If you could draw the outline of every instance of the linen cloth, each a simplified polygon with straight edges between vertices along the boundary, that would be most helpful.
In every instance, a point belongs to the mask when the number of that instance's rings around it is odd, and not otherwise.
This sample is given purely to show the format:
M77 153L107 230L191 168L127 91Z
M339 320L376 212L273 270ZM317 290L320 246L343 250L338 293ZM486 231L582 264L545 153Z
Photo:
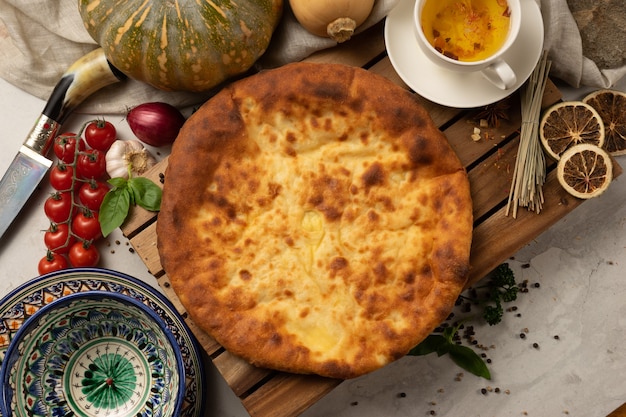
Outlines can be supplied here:
M77 7L77 0L0 0L0 77L33 95L46 99L65 70L78 58L97 47L83 26ZM551 74L574 87L587 86L602 88L610 87L626 74L626 66L614 69L599 69L595 63L583 55L581 36L566 0L535 0L540 2L545 30L544 47L548 50L552 65ZM208 95L196 93L164 92L133 80L128 80L122 83L105 88L87 100L78 111L89 113L125 113L129 107L148 101L164 101L179 107L189 106L203 102ZM311 35L299 25L285 0L284 14L267 51L255 65L257 69L270 68L300 60L319 50L333 47L337 44L332 40ZM377 0L372 13L365 23L358 28L355 36L383 19L400 0Z
M0 0L0 77L33 95L46 100L63 73L77 59L97 46L84 27L78 9L76 0ZM164 92L134 80L127 80L122 83L107 87L87 99L77 111L96 114L115 113L125 114L128 108L148 101L163 101L179 107L191 106L205 101L209 93ZM317 51L335 46L337 42L310 34L298 24L289 7L288 1L284 0L284 12L267 51L255 65L256 69L266 69L301 60ZM357 28L355 36L382 20L400 0L376 0L373 11L365 22Z
M551 75L560 79L576 88L584 86L602 88L610 88L626 74L626 66L610 69L600 69L596 63L584 55L580 31L568 5L566 0L541 0L541 8L544 24L545 37L544 42L544 47L549 53L549 58L552 62ZM606 30L613 30L611 27Z

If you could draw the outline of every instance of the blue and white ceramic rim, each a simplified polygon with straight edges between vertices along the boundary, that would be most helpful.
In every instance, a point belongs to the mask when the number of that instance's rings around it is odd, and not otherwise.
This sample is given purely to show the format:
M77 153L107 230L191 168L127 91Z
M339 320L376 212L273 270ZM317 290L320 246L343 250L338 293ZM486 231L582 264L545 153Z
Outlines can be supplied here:
M141 280L124 273L110 269L94 267L80 267L53 272L36 277L26 282L14 289L0 300L0 312L13 308L25 301L23 297L29 297L49 286L55 287L60 284L73 286L79 283L88 287L97 282L110 289L104 291L120 293L127 293L141 302L145 299L157 314L162 314L170 329L177 335L181 349L186 361L186 380L187 386L185 402L182 410L181 417L199 417L204 416L206 405L204 394L207 384L207 376L204 370L203 352L196 338L182 316L172 302L162 293L152 286ZM80 292L93 291L98 289L94 287L75 291ZM3 358L9 345L5 345L0 354ZM0 417L5 417L3 416L0 410ZM65 296L59 293L59 297ZM0 389L0 398L2 394Z
M75 293L64 296L42 307L24 322L7 348L4 359L0 368L0 383L2 387L0 391L0 409L3 417L13 417L10 405L12 398L12 390L10 386L11 370L19 357L18 345L25 335L38 325L40 319L60 305L66 305L78 299L91 297L112 299L132 305L142 311L149 318L157 323L167 338L175 355L176 365L179 380L179 384L176 395L176 403L172 410L172 417L178 417L184 400L185 392L185 370L183 364L183 358L179 349L177 340L169 329L163 322L161 317L149 307L137 300L124 294L106 291L93 290L93 291Z

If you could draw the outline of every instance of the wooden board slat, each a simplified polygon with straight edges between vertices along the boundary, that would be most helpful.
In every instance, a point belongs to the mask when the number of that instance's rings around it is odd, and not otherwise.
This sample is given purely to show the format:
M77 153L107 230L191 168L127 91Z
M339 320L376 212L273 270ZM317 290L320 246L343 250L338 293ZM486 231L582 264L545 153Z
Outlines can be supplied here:
M440 105L432 102L420 96L416 96L419 102L426 108L434 122L439 128L451 120L459 116L464 110L457 109ZM385 57L370 67L370 71L377 73L387 78L405 89L409 89L407 86L394 69L388 57Z
M471 273L468 286L477 282L521 248L583 202L570 196L560 186L553 172L549 174L544 189L545 200L542 212L538 214L519 209L516 219L506 213L506 205L519 141L520 115L518 95L514 94L507 101L510 106L507 120L502 120L497 127L481 128L482 139L477 143L470 137L478 123L474 120L476 110L463 110L445 107L416 96L446 136L468 171L474 207L475 226L471 254ZM212 338L187 319L190 328L218 370L252 417L291 417L301 413L337 386L341 381L315 376L296 375L257 368L225 350ZM387 78L407 89L384 53L383 24L379 24L350 41L335 48L317 53L306 60L313 62L333 62L362 67ZM186 316L184 308L171 288L168 278L160 263L156 242L156 230L157 214L135 207L122 227L122 231L177 309ZM144 175L161 185L167 166L167 157ZM544 95L544 107L561 100L560 91L550 82ZM616 175L621 174L621 168L616 164Z
M287 417L296 416L300 414L339 384L340 381L313 375L294 375L283 373L279 373L251 395L243 399L243 403L252 417Z
M470 277L466 287L471 286L483 278L487 274L514 254L585 201L574 197L567 193L559 183L556 177L554 168L547 176L543 191L545 200L540 214L520 208L515 218L503 207L480 223L474 229L470 260L471 268ZM622 167L613 160L614 178L620 176L623 172Z
M624 404L623 404L608 415L607 417L626 417L626 403Z
M213 359L213 363L220 372L236 395L240 397L243 396L259 383L270 376L273 372L269 370L255 367L242 359L225 351Z

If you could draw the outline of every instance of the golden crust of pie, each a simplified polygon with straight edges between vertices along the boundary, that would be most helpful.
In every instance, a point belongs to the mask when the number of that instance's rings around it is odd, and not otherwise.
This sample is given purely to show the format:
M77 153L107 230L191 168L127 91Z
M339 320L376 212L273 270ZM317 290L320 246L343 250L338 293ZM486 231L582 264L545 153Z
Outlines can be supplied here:
M164 268L178 297L195 323L231 352L258 366L298 373L312 373L335 378L351 378L375 370L405 355L447 317L467 279L472 231L472 207L467 174L447 141L412 94L384 78L361 69L341 65L296 63L248 77L227 87L203 105L186 122L174 144L166 172L161 211L157 223L158 248Z

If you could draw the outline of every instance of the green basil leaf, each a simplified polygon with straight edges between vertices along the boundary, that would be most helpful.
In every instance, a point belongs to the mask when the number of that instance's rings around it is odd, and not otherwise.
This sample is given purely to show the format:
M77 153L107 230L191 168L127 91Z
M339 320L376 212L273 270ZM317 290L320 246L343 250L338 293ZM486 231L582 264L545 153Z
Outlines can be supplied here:
M119 177L116 177L109 179L107 182L116 188L126 188L127 184L127 180L125 178Z
M131 182L128 182L126 188L126 189L128 192L129 198L129 202L130 206L135 206L136 204L136 198L135 193L130 183Z
M161 202L162 192L161 188L152 181L144 177L137 177L129 180L128 185L131 190L134 202L145 209L151 211L159 211Z
M99 213L99 219L102 233L104 237L108 236L111 232L122 225L128 214L130 206L130 192L128 188L114 188L106 194L101 205Z
M458 366L475 375L490 380L491 378L490 372L487 366L483 360L475 351L468 347L455 344L451 344L448 352L450 357Z
M413 356L420 356L429 354L435 352L439 352L443 345L447 344L448 342L443 336L439 335L430 335L408 352L408 355Z
M446 354L448 354L451 349L451 348L455 345L447 340L446 339L446 343L441 345L437 351L437 355L440 357Z
M458 331L458 327L449 326L451 327L446 327L443 332L443 337L447 339L449 341L447 342L453 343L453 338L457 331Z

